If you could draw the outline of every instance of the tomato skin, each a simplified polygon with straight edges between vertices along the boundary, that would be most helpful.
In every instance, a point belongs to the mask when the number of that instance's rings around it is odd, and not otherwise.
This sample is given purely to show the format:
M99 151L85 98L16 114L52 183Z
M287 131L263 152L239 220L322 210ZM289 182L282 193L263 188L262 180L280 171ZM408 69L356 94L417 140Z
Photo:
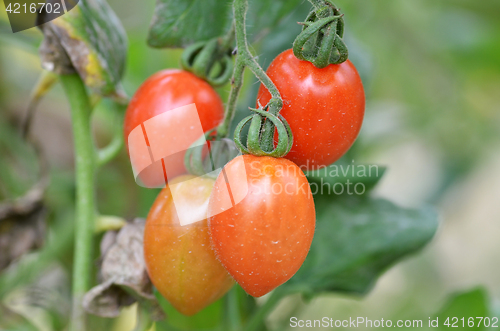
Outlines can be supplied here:
M236 157L224 167L225 177L222 173L216 181L210 200L209 215L216 215L209 217L209 226L213 247L222 264L247 293L255 297L264 295L290 279L302 265L307 255L313 238L315 227L315 209L310 187L304 174L295 164L288 160L269 157L258 157L250 155ZM246 196L233 207L225 210L224 201L227 190L224 178L228 178L233 196ZM237 168L245 166L246 178L237 175L242 172ZM244 192L247 186L245 181L248 185L248 192ZM219 210L226 211L216 214ZM282 192L278 193L281 186Z
M170 110L195 103L201 124L204 132L214 128L220 123L224 115L224 106L217 92L205 81L186 71L174 69L159 71L147 79L138 89L132 99L126 111L124 122L124 137L128 149L128 137L131 131L145 121ZM143 183L150 187L159 187L165 184L161 162L158 161L142 172L139 176ZM172 179L179 175L186 173L184 162L184 153L180 153L174 157L168 157L168 176ZM178 137L185 136L185 127L173 125L165 128L165 132Z
M224 295L234 284L233 280L218 260L211 246L208 228L206 220L188 225L180 226L169 185L161 191L149 212L145 226L144 239L144 251L146 266L151 280L160 293L181 313L190 316L198 312ZM203 208L207 209L207 203L214 184L214 180L186 175L175 178L170 184L182 183L173 188L176 198L180 197L182 205L192 209ZM179 200L175 200L178 206Z
M294 143L290 153L284 157L298 164L303 170L311 170L332 164L345 154L355 141L361 128L364 115L365 105L364 91L361 79L355 67L349 60L339 65L330 65L322 69L317 68L310 62L298 60L291 49L285 51L276 57L268 68L267 73L278 89L284 102L283 108L280 112L290 124L294 137ZM272 96L262 84L258 92L257 101L265 106Z

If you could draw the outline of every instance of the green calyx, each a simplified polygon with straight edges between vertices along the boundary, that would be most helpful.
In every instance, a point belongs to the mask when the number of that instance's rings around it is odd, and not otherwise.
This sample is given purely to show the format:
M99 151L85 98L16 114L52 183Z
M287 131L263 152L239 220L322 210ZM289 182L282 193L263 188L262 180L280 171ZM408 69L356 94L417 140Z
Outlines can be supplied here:
M331 64L339 64L345 62L348 57L348 50L343 40L344 28L344 23L343 14L340 13L340 9L328 0L324 0L321 4L316 5L314 9L308 15L305 22L299 24L303 24L303 30L295 40L293 46L294 55L301 60L309 61L319 68L323 68Z
M227 42L222 38L215 38L210 40L196 43L186 48L181 57L181 66L184 70L188 71L205 80L215 87L222 86L228 82L233 72L233 63L231 57L231 49Z
M267 111L267 106L263 109L254 109L250 108L255 114L247 117L239 123L235 131L234 140L237 147L244 153L259 156L269 156L278 158L286 155L291 149L293 145L293 135L289 125L283 116L279 114L275 115L273 112ZM250 122L246 145L241 140L241 132L245 125ZM278 133L278 142L274 148L274 131L275 127ZM270 122L273 125L266 125ZM267 131L272 130L272 132Z

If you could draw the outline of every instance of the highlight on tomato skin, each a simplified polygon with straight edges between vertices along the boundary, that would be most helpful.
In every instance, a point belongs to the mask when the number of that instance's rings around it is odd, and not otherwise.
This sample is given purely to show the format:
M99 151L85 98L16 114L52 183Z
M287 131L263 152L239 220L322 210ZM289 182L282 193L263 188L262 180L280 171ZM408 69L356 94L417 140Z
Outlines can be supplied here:
M308 254L315 230L315 207L308 181L299 167L289 160L269 157L258 157L251 155L244 155L236 158L227 164L217 179L210 199L209 210L209 226L212 243L218 258L230 274L247 293L255 297L259 297L268 293L288 280L298 271ZM227 191L229 187L233 196L241 196L241 187L246 187L243 183L248 185L245 197L231 208L226 209ZM233 173L240 173L240 167L245 167L247 176L239 179L239 183L234 181ZM229 186L224 178L229 178Z
M128 149L128 138L131 132L146 121L156 116L187 105L195 104L203 132L213 129L221 122L224 116L224 105L218 94L207 82L184 70L168 69L156 73L149 77L138 89L131 100L125 114L124 125L124 138ZM139 176L140 183L147 187L165 187L165 177L161 160L154 163L143 171ZM168 169L168 181L187 172L184 165L184 152L168 158L168 164L164 164ZM187 127L175 124L183 121L182 116L176 115L175 121L166 121L163 130L176 139L185 139ZM190 122L189 114L186 114L185 123ZM196 139L192 139L186 145L191 145ZM150 146L149 142L146 138L146 143Z
M284 157L294 162L304 170L316 170L321 167L330 165L342 157L349 149L357 138L363 122L365 107L365 97L362 81L355 67L349 60L340 64L332 64L322 69L315 67L311 62L298 60L290 48L277 56L272 62L266 72L278 89L283 99L283 108L280 113L286 119L290 126L294 137L293 149ZM257 104L265 105L272 97L265 87L261 84L257 98Z
M151 208L146 222L144 234L144 254L147 270L153 284L158 290L180 313L190 316L195 314L224 295L233 286L234 281L217 259L210 242L207 220L181 226L176 209L182 208L206 213L209 197L213 188L214 180L186 175L175 178L162 190ZM175 205L173 198L175 194Z

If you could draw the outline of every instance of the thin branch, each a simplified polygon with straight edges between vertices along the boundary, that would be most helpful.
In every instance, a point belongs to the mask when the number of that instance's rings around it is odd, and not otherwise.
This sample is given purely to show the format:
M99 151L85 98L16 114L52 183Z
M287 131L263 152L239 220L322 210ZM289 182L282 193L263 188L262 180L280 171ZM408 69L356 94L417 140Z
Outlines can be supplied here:
M243 77L245 66L249 68L268 90L271 94L272 98L269 103L269 109L277 114L282 108L282 101L280 93L272 81L254 58L249 49L246 34L246 13L248 8L248 4L247 0L234 0L233 5L234 21L234 25L236 33L237 49L237 55L235 67L231 81L232 87L226 109L224 121L217 130L220 137L227 137L229 128L233 119L236 108L236 104L243 81Z
M80 77L76 74L61 75L60 78L71 107L75 152L76 192L75 242L73 273L73 307L70 331L86 331L86 318L82 303L83 296L90 286L90 276L92 261L92 252L95 216L96 218L94 185L95 169L95 151L92 139L90 124L91 105L84 85Z

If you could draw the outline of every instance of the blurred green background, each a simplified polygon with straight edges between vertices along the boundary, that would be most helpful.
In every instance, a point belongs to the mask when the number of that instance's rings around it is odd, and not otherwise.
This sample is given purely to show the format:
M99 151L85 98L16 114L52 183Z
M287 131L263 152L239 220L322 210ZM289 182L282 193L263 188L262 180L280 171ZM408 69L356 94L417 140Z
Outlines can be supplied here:
M387 165L388 171L373 193L407 207L416 207L428 202L438 207L441 219L441 228L433 241L423 252L396 265L381 277L369 295L364 298L339 295L320 296L308 302L296 297L286 298L268 318L269 329L286 330L290 316L306 319L364 317L372 319L421 319L425 321L450 306L455 293L477 289L464 299L467 307L500 316L500 83L500 0L402 0L354 1L340 0L336 3L346 15L346 42L350 50L350 59L357 67L364 81L367 99L366 117L361 134L350 155L356 162ZM16 137L17 127L25 113L28 96L41 72L37 49L43 35L35 28L13 35L10 30L3 7L0 11L0 142L0 200L14 198L23 194L35 180L37 168L32 154ZM59 85L41 103L33 121L32 135L40 144L50 163L51 182L46 200L48 206L49 234L72 220L74 191L72 136L67 102ZM180 51L150 49L145 42L154 6L154 1L129 1L109 0L110 4L126 28L129 40L128 62L124 82L129 97L148 76L164 68L177 67ZM103 214L121 215L129 219L146 214L158 191L139 188L134 181L125 150L98 174L99 207ZM311 6L305 1L275 29L252 46L262 66L266 67L278 53L290 47L301 27L295 23L304 19ZM93 122L98 145L105 145L111 138L111 125L106 115L99 111ZM244 116L246 107L253 105L258 85L248 74L239 106L239 117ZM68 265L72 255L70 246L61 256L61 273L68 284ZM127 310L115 326L115 330L132 330L133 324ZM32 330L32 326L21 318L19 329ZM227 85L219 90L224 100L229 90ZM94 324L103 327L103 321L97 318Z

